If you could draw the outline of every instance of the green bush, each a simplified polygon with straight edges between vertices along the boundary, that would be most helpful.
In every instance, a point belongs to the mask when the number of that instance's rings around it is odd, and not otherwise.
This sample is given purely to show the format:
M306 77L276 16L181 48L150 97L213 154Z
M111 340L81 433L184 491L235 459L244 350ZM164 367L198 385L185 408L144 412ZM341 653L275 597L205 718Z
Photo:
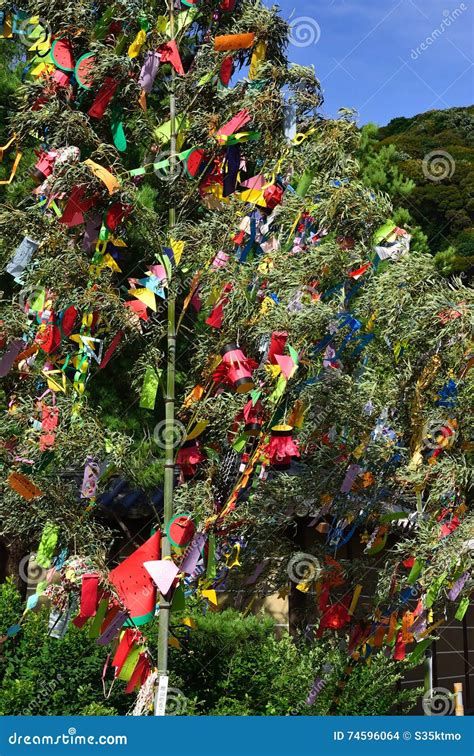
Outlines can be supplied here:
M182 679L182 692L188 697L196 699L199 713L206 715L326 715L329 711L347 660L345 653L335 641L322 639L312 643L302 642L296 643L287 636L276 639L273 620L263 615L244 617L230 609L217 613L208 613L204 616L193 616L198 626L183 643L183 649L171 651L171 667ZM337 713L347 715L381 715L411 710L419 694L417 690L398 692L396 684L404 674L404 668L379 654L369 664L357 664L341 697ZM325 686L313 705L305 705L308 694L317 676L325 679Z
M56 639L48 636L48 611L43 609L37 613L31 611L23 618L21 631L4 642L1 648L0 667L0 715L19 715L23 714L44 715L125 714L135 699L131 695L124 695L124 683L116 680L109 700L104 702L101 674L109 649L98 645L87 637L87 629L77 629L72 623L63 639ZM18 623L24 608L20 595L10 580L0 586L0 635L4 635L8 627Z
M273 620L263 615L245 617L230 609L218 613L194 614L197 627L185 637L183 625L176 625L176 632L181 635L181 649L170 649L170 697L176 704L176 712L188 715L323 715L328 714L348 657L335 639L296 643L286 635L277 640ZM116 680L109 698L104 698L101 676L109 648L99 646L87 636L87 630L71 625L63 639L50 638L47 633L48 612L44 609L37 613L29 612L22 621L22 631L3 643L0 661L0 715L97 715L108 716L127 713L135 702L134 696L124 695L124 683ZM397 692L396 683L404 674L404 668L379 654L369 664L357 664L341 696L337 713L347 715L380 715L408 710L413 707L419 691ZM23 609L21 597L10 580L0 586L0 636L20 619ZM325 686L312 706L305 705L307 697L316 677L325 679ZM155 646L158 622L148 625L149 646L152 651Z

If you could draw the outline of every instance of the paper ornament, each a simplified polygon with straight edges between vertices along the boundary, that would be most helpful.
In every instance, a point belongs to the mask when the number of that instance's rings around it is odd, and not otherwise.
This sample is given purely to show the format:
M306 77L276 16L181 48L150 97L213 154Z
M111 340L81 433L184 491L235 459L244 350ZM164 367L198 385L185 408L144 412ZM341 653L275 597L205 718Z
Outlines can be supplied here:
M158 559L160 552L160 532L158 530L141 546L128 557L117 567L109 573L109 581L114 585L134 624L141 625L153 618L155 610L156 598L156 589L144 565L145 561Z

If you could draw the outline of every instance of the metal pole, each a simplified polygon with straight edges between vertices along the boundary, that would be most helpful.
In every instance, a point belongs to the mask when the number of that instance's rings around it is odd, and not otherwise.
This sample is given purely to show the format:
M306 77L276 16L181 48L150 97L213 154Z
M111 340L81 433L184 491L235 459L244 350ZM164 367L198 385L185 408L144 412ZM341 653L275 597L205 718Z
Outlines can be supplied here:
M424 695L427 696L427 695L431 696L433 688L433 664L432 651L429 647L425 652L424 667ZM428 712L430 707L427 707Z
M167 331L167 369L165 407L165 457L164 480L164 529L173 517L174 457L175 388L175 364L176 342L175 297L171 280L168 284ZM159 677L168 675L168 647L170 602L161 594L160 603L158 645L158 669ZM170 193L172 190L176 167L176 129L175 72L172 66L171 77L170 102L169 112L170 116ZM165 533L161 542L161 558L171 557L171 545ZM168 221L170 234L175 225L176 219L176 213L171 194ZM164 715L164 703L159 700L160 685L158 685L155 694L155 715ZM174 0L169 0L169 12L170 38L174 40Z

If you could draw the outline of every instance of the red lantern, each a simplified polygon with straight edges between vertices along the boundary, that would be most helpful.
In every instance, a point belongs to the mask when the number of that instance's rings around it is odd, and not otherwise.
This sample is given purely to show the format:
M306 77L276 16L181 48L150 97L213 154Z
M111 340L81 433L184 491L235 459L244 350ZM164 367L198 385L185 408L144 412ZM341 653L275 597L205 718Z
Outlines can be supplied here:
M254 405L252 400L250 400L245 406L243 410L243 416L245 420L245 425L244 430L251 436L256 436L260 432L263 420L263 412L264 414L263 405L259 399Z
M265 454L269 457L270 463L275 469L282 469L289 468L292 458L300 456L297 444L292 438L293 430L292 426L288 425L276 425L271 430L271 436L269 444L265 447Z
M30 169L31 177L39 184L40 184L51 175L57 155L57 152L48 152L42 151L36 153L39 158L35 166Z
M213 380L217 383L221 383L231 388L237 393L245 393L253 389L254 385L251 372L258 367L258 363L251 359L247 358L239 347L234 344L227 344L222 351L222 362L213 374Z
M196 465L198 464L206 458L200 450L197 440L190 440L184 442L177 454L176 460L176 464L179 465L183 474L184 478L190 478L196 473Z

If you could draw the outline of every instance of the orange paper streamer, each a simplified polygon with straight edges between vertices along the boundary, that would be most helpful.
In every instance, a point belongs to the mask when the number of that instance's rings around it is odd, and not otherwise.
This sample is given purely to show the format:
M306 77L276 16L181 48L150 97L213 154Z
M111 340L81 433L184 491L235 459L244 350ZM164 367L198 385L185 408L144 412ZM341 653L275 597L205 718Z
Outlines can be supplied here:
M247 49L253 46L255 37L254 33L243 33L245 34L240 34L216 36L214 40L214 49L217 51L228 51L242 49Z
M42 493L24 474L17 472L12 472L8 479L8 483L11 488L26 500L31 500L42 495Z

